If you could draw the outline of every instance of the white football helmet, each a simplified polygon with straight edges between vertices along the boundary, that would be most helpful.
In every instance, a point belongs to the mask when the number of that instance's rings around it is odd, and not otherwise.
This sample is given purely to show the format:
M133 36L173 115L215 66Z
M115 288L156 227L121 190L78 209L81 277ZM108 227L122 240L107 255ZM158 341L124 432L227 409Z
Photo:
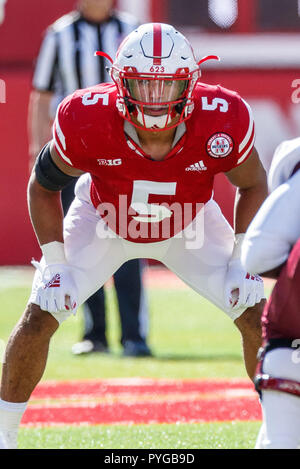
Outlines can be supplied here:
M214 56L210 56L197 63L192 47L184 36L170 25L159 23L148 23L141 26L127 36L119 47L114 63L105 53L97 52L96 55L102 55L108 58L113 62L110 70L111 76L116 84L118 92L117 107L122 117L138 128L151 131L158 131L175 127L190 117L194 107L193 100L193 94L195 86L200 77L200 71L199 64L209 58L218 58Z

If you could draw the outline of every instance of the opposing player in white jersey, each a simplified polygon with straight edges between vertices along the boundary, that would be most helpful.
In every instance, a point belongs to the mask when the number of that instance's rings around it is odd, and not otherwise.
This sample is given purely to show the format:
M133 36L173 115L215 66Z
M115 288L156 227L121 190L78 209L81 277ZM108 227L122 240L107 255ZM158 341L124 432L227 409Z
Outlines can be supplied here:
M297 348L300 344L300 137L282 143L276 150L271 164L268 183L271 194L264 203L249 227L242 248L242 260L244 267L253 273L260 273L278 279L263 313L262 321L263 331L263 341L260 357L260 361L255 379L257 388L261 395L263 411L263 424L255 448L276 449L296 449L300 444L300 354Z
M264 299L263 283L259 276L251 276L241 267L240 256L241 240L252 218L267 195L266 175L254 146L254 124L250 107L237 93L218 86L211 86L200 82L200 66L187 39L170 25L153 23L140 26L124 40L112 64L111 75L115 84L102 84L76 92L61 103L56 116L52 142L46 145L40 153L29 184L28 193L31 219L44 256L37 267L29 304L7 346L1 387L0 422L11 447L16 446L16 428L32 392L41 377L45 367L50 339L60 323L66 319L129 258L150 258L160 260L196 291L219 307L232 319L242 335L246 369L250 377L254 376L261 333L260 321ZM224 172L237 189L234 232L213 200L213 175ZM60 191L73 177L82 176L76 186L76 197L64 222L60 202Z

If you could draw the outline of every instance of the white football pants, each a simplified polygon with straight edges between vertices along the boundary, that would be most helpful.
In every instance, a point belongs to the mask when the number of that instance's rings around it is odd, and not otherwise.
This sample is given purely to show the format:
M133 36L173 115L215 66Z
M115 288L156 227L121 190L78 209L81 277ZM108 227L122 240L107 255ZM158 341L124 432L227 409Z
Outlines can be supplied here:
M66 257L69 263L81 269L74 269L74 277L79 290L79 304L83 303L106 282L123 263L134 258L146 258L160 261L193 289L225 312L233 321L244 312L245 308L234 311L229 310L225 305L224 294L224 284L228 261L232 254L234 239L234 233L215 201L210 200L198 214L191 224L175 237L158 242L150 243L136 243L127 241L119 237L108 228L92 204L90 197L90 189L91 179L89 173L80 177L75 190L75 198L64 221L64 237ZM29 301L35 303L36 291L41 275L37 270L33 282L32 292ZM60 323L68 317L70 312L52 314Z

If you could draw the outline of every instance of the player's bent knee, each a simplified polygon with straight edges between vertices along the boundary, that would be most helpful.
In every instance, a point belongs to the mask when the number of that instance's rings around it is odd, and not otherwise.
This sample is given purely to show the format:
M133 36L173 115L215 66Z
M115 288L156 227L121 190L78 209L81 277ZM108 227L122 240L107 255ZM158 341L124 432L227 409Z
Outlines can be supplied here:
M256 390L259 392L266 390L278 391L300 397L299 353L293 346L293 341L289 339L272 339L266 346L260 350L260 360L255 379Z
M54 333L57 328L58 328L59 324L55 318L51 314L46 311L41 310L41 309L37 304L29 303L26 308L22 318L22 325L26 328L32 332L37 333L43 333L45 332L50 333Z
M241 316L234 321L236 326L242 331L249 331L256 332L261 338L261 319L263 310L265 303L265 298L258 303L252 307L248 308L243 312Z

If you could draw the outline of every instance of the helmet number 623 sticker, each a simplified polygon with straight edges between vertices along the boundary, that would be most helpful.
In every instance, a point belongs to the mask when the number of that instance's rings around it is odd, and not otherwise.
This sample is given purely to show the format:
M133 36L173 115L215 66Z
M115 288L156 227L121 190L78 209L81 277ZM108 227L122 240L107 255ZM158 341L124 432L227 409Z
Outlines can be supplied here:
M151 66L149 70L152 73L164 73L165 71L165 67L163 66Z

